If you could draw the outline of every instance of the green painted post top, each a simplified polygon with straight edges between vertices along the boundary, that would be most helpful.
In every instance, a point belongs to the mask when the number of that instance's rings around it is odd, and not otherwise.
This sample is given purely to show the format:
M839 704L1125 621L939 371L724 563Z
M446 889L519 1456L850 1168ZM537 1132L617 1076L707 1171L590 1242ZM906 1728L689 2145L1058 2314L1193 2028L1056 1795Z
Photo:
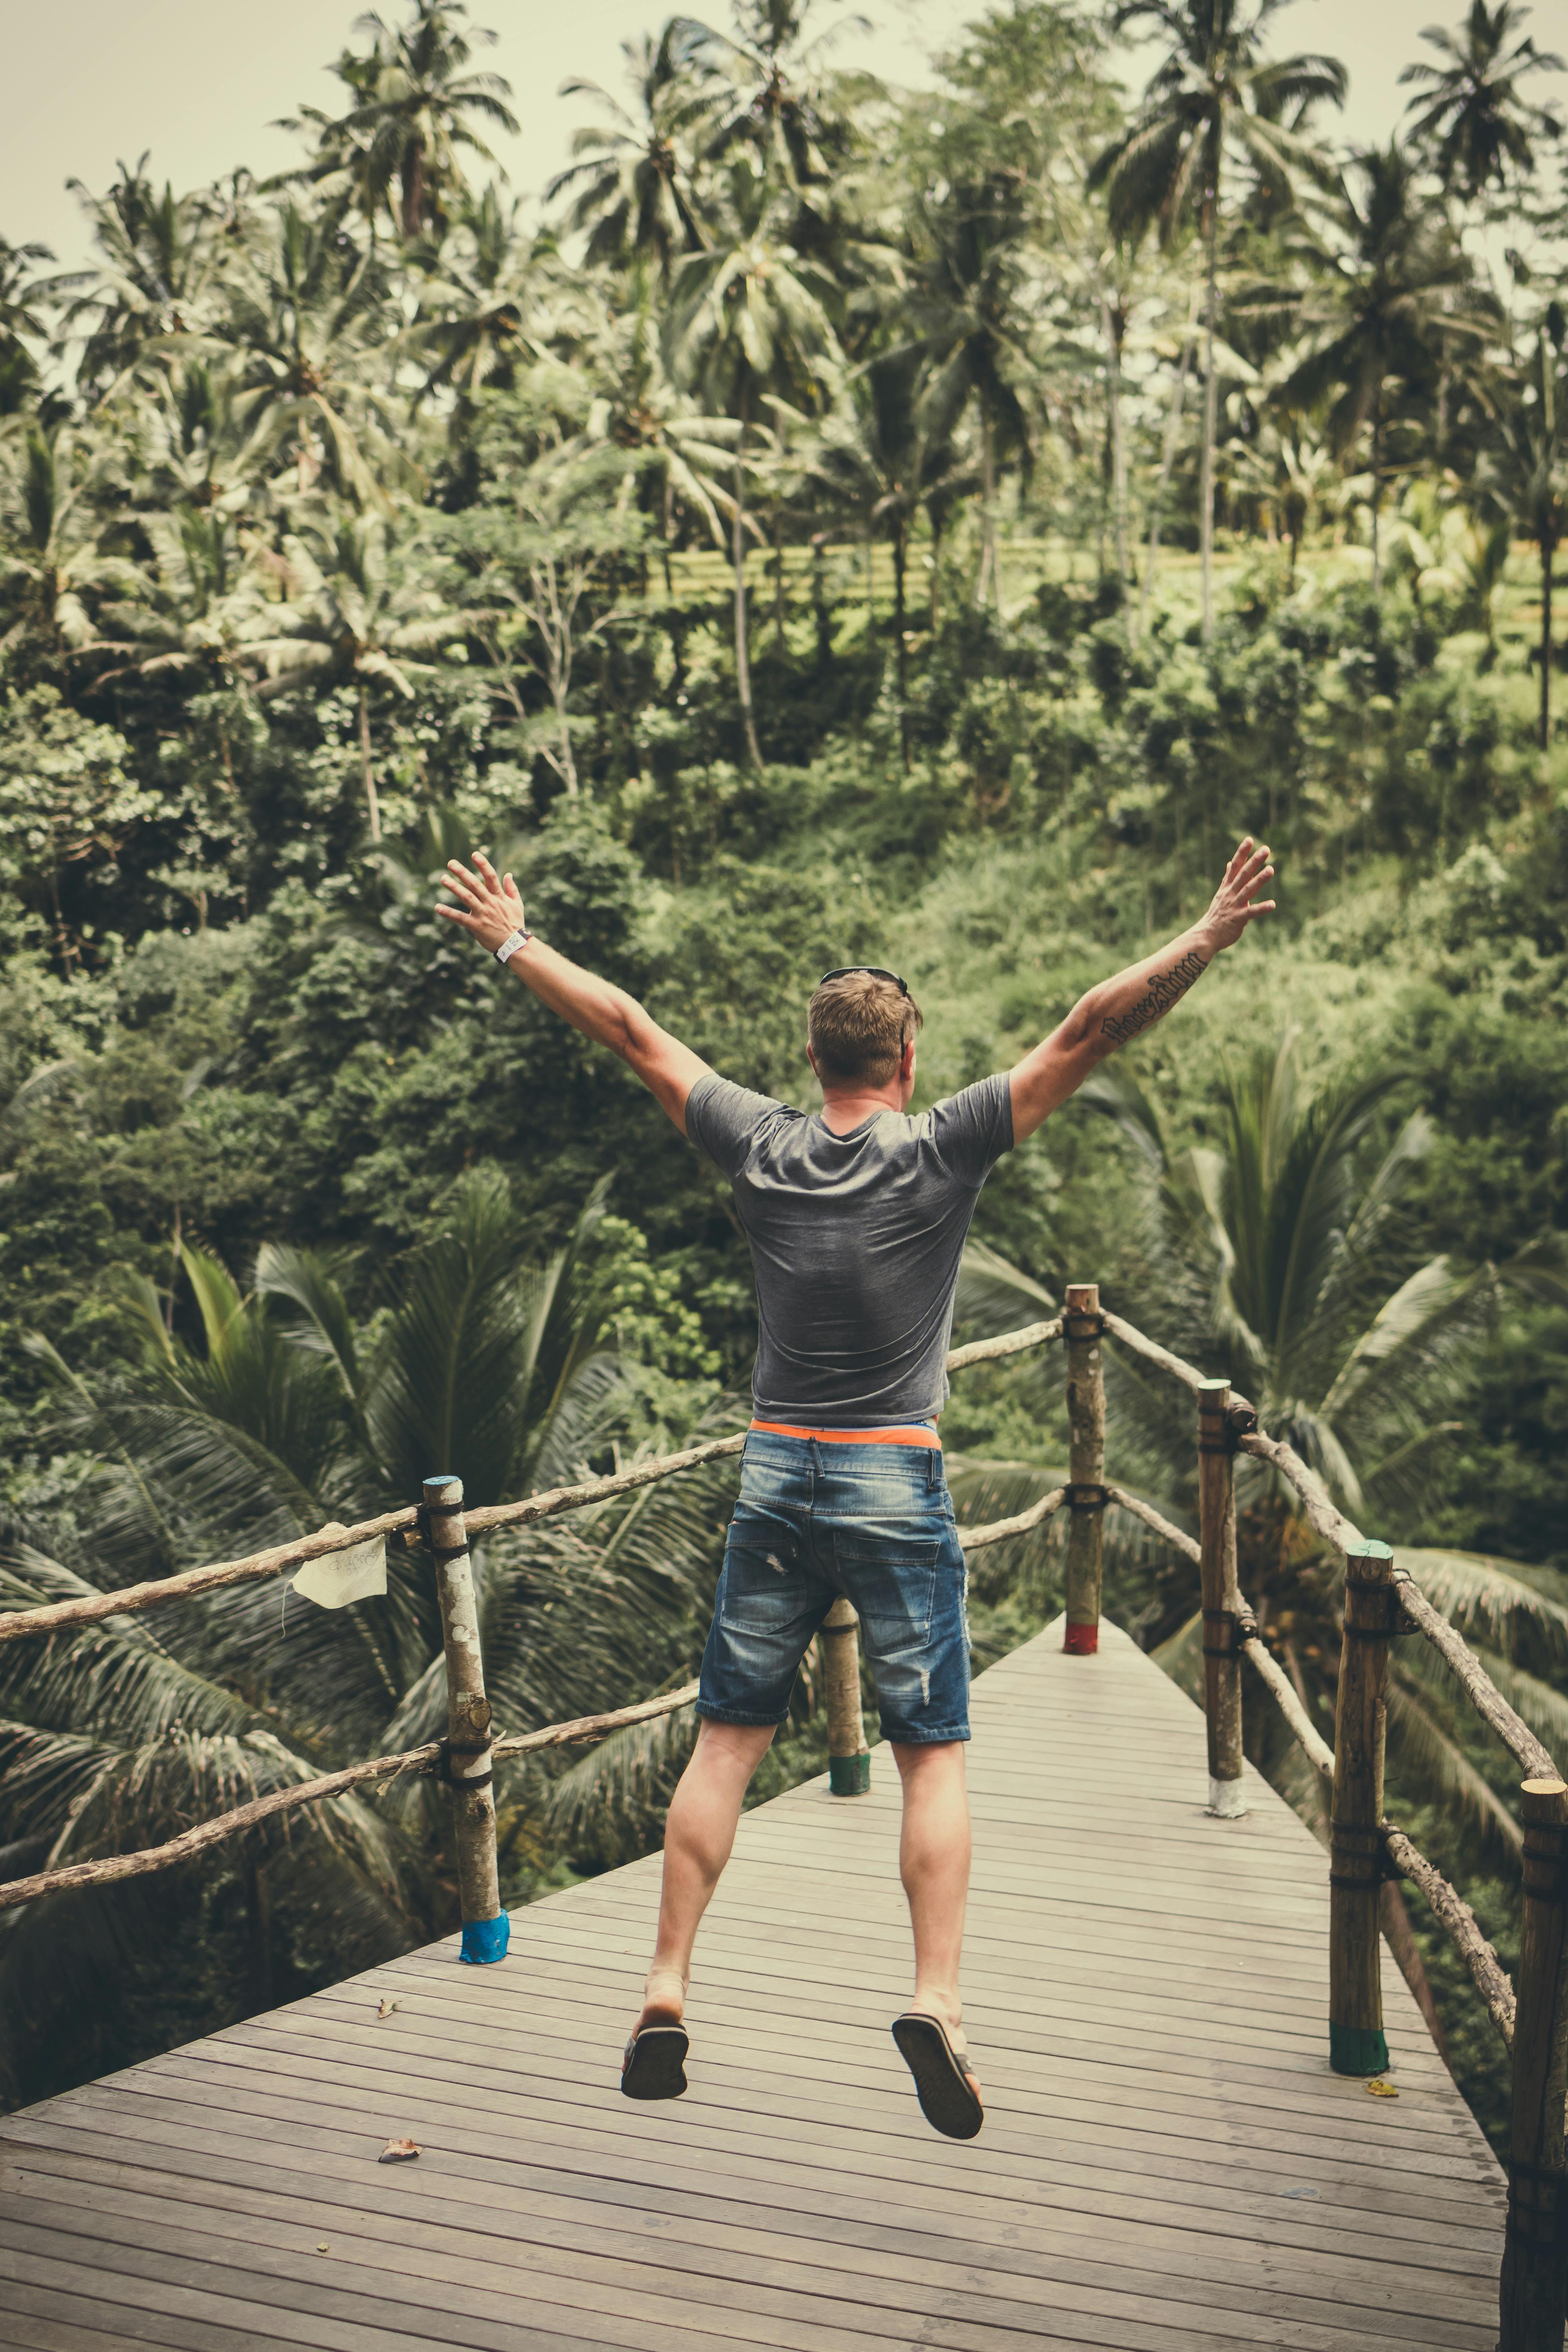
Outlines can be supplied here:
M1226 1379L1204 1379L1197 1385L1200 1393L1227 1389L1230 1384Z
M1373 1539L1365 1539L1359 1543L1345 1547L1345 1558L1378 1559L1393 1559L1393 1549L1385 1543Z
M1386 2073L1391 2063L1386 2035L1382 2028L1367 2029L1341 2026L1330 2021L1330 2061L1331 2071L1342 2075L1368 2077Z
M426 1503L437 1501L459 1504L463 1498L462 1481L454 1474L435 1474L426 1476L423 1482ZM456 1496L447 1496L443 1490L455 1486L458 1491Z

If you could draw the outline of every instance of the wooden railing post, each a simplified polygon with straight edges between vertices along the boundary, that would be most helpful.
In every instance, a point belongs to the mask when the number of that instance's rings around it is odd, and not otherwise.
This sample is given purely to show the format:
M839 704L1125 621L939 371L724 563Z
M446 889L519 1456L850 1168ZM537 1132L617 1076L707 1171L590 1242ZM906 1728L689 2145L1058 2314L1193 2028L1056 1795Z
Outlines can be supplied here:
M1382 1542L1347 1546L1342 1643L1337 1701L1331 1835L1330 1938L1330 2063L1334 2072L1361 2077L1380 2074L1389 2065L1381 1996L1380 1892L1384 1872L1382 1838L1389 1643L1399 1625L1400 1608L1392 1554Z
M861 1707L858 1614L846 1597L840 1596L834 1603L821 1628L828 1723L829 1785L832 1795L848 1797L868 1792L870 1786L870 1766Z
M1564 1907L1568 1898L1568 1788L1561 1780L1532 1779L1523 1781L1523 1916L1512 2056L1512 2095L1508 2216L1501 2273L1500 2352L1561 2352L1568 2281L1568 2174L1564 2147L1564 2108L1568 2080L1568 1954Z
M462 1927L461 1959L479 1964L498 1961L506 1956L510 1921L500 1903L491 1747L491 1710L485 1692L477 1605L464 1520L462 1481L448 1475L424 1480L422 1514L426 1536L436 1565L448 1700L448 1731L443 1755L444 1775L450 1786Z
M1105 1444L1105 1408L1101 1346L1103 1328L1097 1285L1068 1286L1065 1294L1064 1329L1067 1372L1066 1391L1069 1427L1069 1513L1064 1649L1071 1654L1093 1654L1097 1650L1101 1606Z
M1210 1813L1221 1818L1238 1818L1247 1812L1244 1778L1241 1657L1239 1644L1233 1441L1228 1414L1230 1390L1226 1381L1206 1381L1199 1390L1198 1429L1201 1554L1200 1568Z

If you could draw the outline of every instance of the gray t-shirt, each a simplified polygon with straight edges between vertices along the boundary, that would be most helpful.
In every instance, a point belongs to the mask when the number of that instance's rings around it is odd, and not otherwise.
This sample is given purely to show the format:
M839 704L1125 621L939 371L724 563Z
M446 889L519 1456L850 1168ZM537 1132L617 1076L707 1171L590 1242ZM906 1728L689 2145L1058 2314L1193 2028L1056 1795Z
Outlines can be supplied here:
M835 1135L819 1113L805 1114L712 1075L696 1083L687 1104L687 1132L729 1177L753 1263L761 1327L752 1392L758 1417L818 1426L872 1427L930 1418L949 1393L945 1367L961 1256L980 1191L989 1171L1014 1140L1009 1079L992 1076L918 1115L879 1111L844 1135Z

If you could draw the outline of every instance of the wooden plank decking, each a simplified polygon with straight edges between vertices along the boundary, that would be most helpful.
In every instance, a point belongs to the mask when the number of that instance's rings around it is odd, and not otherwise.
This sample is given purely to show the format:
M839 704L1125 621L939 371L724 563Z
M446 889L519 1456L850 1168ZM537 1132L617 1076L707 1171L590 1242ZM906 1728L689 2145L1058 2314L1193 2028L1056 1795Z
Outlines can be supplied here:
M1504 2183L1391 1962L1384 1991L1400 2098L1380 2101L1326 2069L1326 1857L1286 1806L1249 1772L1253 1812L1237 1823L1207 1819L1202 1717L1129 1640L1106 1626L1098 1660L1065 1659L1054 1628L976 1684L972 1775L977 1853L967 1958L968 2017L990 2110L978 2142L945 2144L925 2127L886 2029L907 1992L907 1928L896 1876L897 1798L889 1759L877 1755L870 1799L836 1801L817 1781L751 1813L699 1948L689 2097L652 2107L621 2099L616 2074L658 1899L654 1858L518 1914L507 1964L464 1969L447 1943L0 2122L0 2340L43 2352L106 2352L129 2344L229 2352L301 2345L345 2352L542 2352L596 2345L683 2352L764 2345L799 2352L1026 2352L1071 2345L1152 2352L1493 2347ZM408 2133L423 2147L416 2164L377 2167L384 2140Z

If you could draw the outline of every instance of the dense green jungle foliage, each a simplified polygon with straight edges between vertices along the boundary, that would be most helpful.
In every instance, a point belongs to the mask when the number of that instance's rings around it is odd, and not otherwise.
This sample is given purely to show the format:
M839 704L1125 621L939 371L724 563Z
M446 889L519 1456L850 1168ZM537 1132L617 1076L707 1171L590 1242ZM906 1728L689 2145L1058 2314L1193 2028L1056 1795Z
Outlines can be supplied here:
M722 30L675 18L637 49L538 215L482 173L507 97L458 0L423 0L397 30L367 19L341 58L342 116L302 115L298 173L175 194L142 161L88 206L97 258L73 276L36 246L0 246L0 1383L7 1607L155 1575L406 1501L434 1463L487 1502L736 1422L754 1340L749 1268L723 1188L629 1078L430 915L441 861L483 845L515 870L542 933L620 982L729 1076L804 1102L803 1004L820 969L864 955L903 970L922 1003L921 1101L1011 1062L1100 978L1197 915L1240 832L1275 845L1281 912L991 1180L960 1307L970 1330L1006 1328L1073 1278L1252 1395L1371 1531L1397 1542L1544 1738L1568 1750L1568 765L1552 737L1552 565L1568 511L1562 157L1542 56L1510 0L1430 40L1386 147L1352 155L1335 141L1340 65L1265 50L1253 6L994 5L919 95L839 72L795 0L741 0ZM263 1586L0 1652L0 1874L152 1842L240 1798L435 1734L444 1722L438 1632L420 1559L404 1555L385 1600L330 1615ZM27 2101L449 1929L456 1898L439 1807L428 1789L334 1804L192 1869L0 1914L0 2096ZM487 1545L479 1564L486 1663L500 1719L520 1729L675 1686L699 1655L731 1490L711 1474ZM1507 1960L1517 1931L1514 1775L1435 1663L1400 1654L1389 1806L1473 1900ZM504 1891L512 1901L647 1849L692 1728L684 1716L500 1786ZM1330 1722L1339 1644L1333 1567L1285 1494L1258 1478L1242 1493L1242 1581L1308 1702ZM943 1425L963 1515L1038 1487L1064 1454L1059 1360L966 1374ZM1113 1472L1191 1523L1194 1464L1185 1407L1110 1368ZM1192 1571L1123 1531L1110 1556L1109 1609L1180 1676L1194 1665ZM977 1554L972 1619L984 1664L1058 1605L1059 1560L1045 1541ZM1459 2077L1495 2131L1504 2063L1460 1966L1409 1899ZM1321 1801L1256 1690L1248 1747L1320 1831ZM760 1793L820 1765L825 1738L810 1672ZM1172 54L1140 98L1120 87L1117 34L1152 16Z

